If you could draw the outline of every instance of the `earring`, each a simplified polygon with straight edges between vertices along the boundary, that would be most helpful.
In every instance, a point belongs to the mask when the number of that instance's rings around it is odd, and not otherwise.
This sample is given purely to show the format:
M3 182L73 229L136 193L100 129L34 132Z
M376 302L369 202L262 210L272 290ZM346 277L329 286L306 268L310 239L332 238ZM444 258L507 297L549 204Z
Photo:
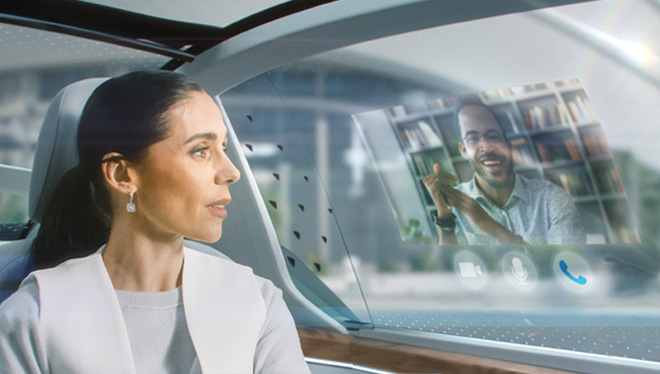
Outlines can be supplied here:
M134 193L130 193L129 198L129 203L127 203L126 208L127 212L132 213L134 213L136 210L136 206L133 202Z

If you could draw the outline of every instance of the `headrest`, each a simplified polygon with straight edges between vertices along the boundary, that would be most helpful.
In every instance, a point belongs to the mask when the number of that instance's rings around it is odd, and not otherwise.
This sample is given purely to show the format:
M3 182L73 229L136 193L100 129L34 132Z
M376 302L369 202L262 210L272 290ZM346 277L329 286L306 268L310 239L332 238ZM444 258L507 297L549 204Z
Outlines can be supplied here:
M50 195L63 175L78 164L77 145L77 131L80 118L86 102L95 89L109 78L93 78L72 83L61 90L53 100L48 109L38 139L32 170L29 193L29 215L31 220L41 222L45 205Z

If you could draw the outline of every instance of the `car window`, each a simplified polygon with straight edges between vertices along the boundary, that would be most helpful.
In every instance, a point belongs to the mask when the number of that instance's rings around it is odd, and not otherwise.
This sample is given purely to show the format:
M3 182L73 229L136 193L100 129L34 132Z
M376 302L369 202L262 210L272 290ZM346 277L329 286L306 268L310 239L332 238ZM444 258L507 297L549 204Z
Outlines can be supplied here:
M596 2L492 18L429 29L363 43L292 62L247 81L220 96L258 184L281 243L293 252L352 308L359 309L362 322L393 330L419 331L496 342L648 361L660 361L660 350L656 345L659 258L657 216L659 170L656 161L658 81L657 4L636 2ZM502 144L509 147L514 169L534 186L525 198L534 203L541 193L550 196L543 216L529 218L519 226L546 221L546 230L561 223L581 240L558 239L545 243L521 231L525 245L503 245L466 228L465 242L439 246L439 230L432 217L437 208L422 181L436 163L465 183L473 180L475 171L468 152L464 155L458 144L462 137L453 127L453 112L458 100L470 93L478 97L499 121L503 139L478 131L475 146ZM548 211L569 210L574 205L578 221L550 220ZM485 168L499 172L500 156L492 156ZM348 271L356 272L358 283L346 283Z
M21 169L28 174L31 168L40 128L49 104L58 91L68 84L85 78L111 76L138 69L157 69L169 60L164 57L109 44L51 32L6 24L0 24L0 50L3 57L0 62L0 166L8 166ZM0 190L0 224L26 223L27 219L27 188L21 195Z

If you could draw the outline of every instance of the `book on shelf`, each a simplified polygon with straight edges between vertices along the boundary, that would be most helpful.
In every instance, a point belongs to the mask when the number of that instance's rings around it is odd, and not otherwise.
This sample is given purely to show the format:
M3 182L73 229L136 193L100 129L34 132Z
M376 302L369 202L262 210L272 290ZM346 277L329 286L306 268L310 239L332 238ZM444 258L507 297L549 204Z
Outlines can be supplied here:
M582 159L578 145L575 138L571 136L563 138L564 143L569 154L571 160L576 161L580 160Z
M577 95L571 100L565 102L569 110L570 116L574 123L588 123L597 121L597 118L588 100L579 95Z
M583 159L576 141L571 135L556 135L550 134L539 138L535 142L536 147L541 161L545 163L563 161L577 161Z
M537 91L545 90L549 89L546 83L538 83L536 84L527 85L511 87L508 89L515 95L520 95L525 93Z
M548 127L558 125L567 126L568 124L567 118L560 104L547 107L534 106L531 108L523 111L523 116L525 120L528 130L544 129Z
M428 146L418 129L405 129L404 132L407 138L412 150L418 150L424 148Z
M550 155L549 155L545 145L543 144L536 144L536 146L540 159L543 163L546 163L551 161Z
M430 110L442 110L454 107L457 99L454 97L450 97L448 98L444 98L427 101L427 105Z
M410 151L415 151L431 147L441 147L443 143L439 136L435 132L427 122L423 121L418 121L417 126L407 127L399 130L399 135L406 149Z
M611 167L607 168L594 169L594 175L599 189L601 193L606 194L613 194L624 193L624 188L619 174L615 167Z
M427 122L423 121L418 121L418 125L422 135L430 147L439 147L443 145L442 141L438 135Z
M570 79L566 80L559 80L554 82L557 87L576 87L580 86L580 83L578 79Z
M443 160L443 155L439 154L434 154L433 152L429 154L421 153L412 155L412 159L414 166L415 172L418 177L425 177L430 174L434 172L434 164L437 163L441 165L441 167L446 164Z
M556 177L558 180L560 185L570 196L577 197L582 196L586 196L591 194L588 183L586 174L582 173L567 173L558 173Z
M586 152L589 157L593 157L607 154L611 154L607 139L605 135L601 130L597 132L588 132L582 133L582 141L584 145Z
M512 90L509 88L500 88L502 89L498 89L483 91L478 94L481 99L485 101L490 100L504 98L512 96L513 94Z
M613 231L615 235L615 238L618 243L632 244L641 242L637 230L634 228L621 225L623 226L613 227Z
M512 153L514 164L520 166L531 166L535 163L530 150L528 146L525 138L516 138L510 140L512 148Z

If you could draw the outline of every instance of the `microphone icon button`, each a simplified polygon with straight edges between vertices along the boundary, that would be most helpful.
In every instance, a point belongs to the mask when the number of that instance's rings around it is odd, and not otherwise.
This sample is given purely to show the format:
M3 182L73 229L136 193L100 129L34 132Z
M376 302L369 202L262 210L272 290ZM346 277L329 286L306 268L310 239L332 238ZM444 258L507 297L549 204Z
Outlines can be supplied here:
M537 270L534 264L530 258L522 252L513 251L504 255L501 262L502 270L508 282L517 289L523 291L530 291L535 287L538 280Z
M526 268L523 264L521 259L520 258L516 256L517 257L513 257L511 270L513 274L514 277L519 281L519 285L526 285L528 284L524 281L528 278L528 273Z

